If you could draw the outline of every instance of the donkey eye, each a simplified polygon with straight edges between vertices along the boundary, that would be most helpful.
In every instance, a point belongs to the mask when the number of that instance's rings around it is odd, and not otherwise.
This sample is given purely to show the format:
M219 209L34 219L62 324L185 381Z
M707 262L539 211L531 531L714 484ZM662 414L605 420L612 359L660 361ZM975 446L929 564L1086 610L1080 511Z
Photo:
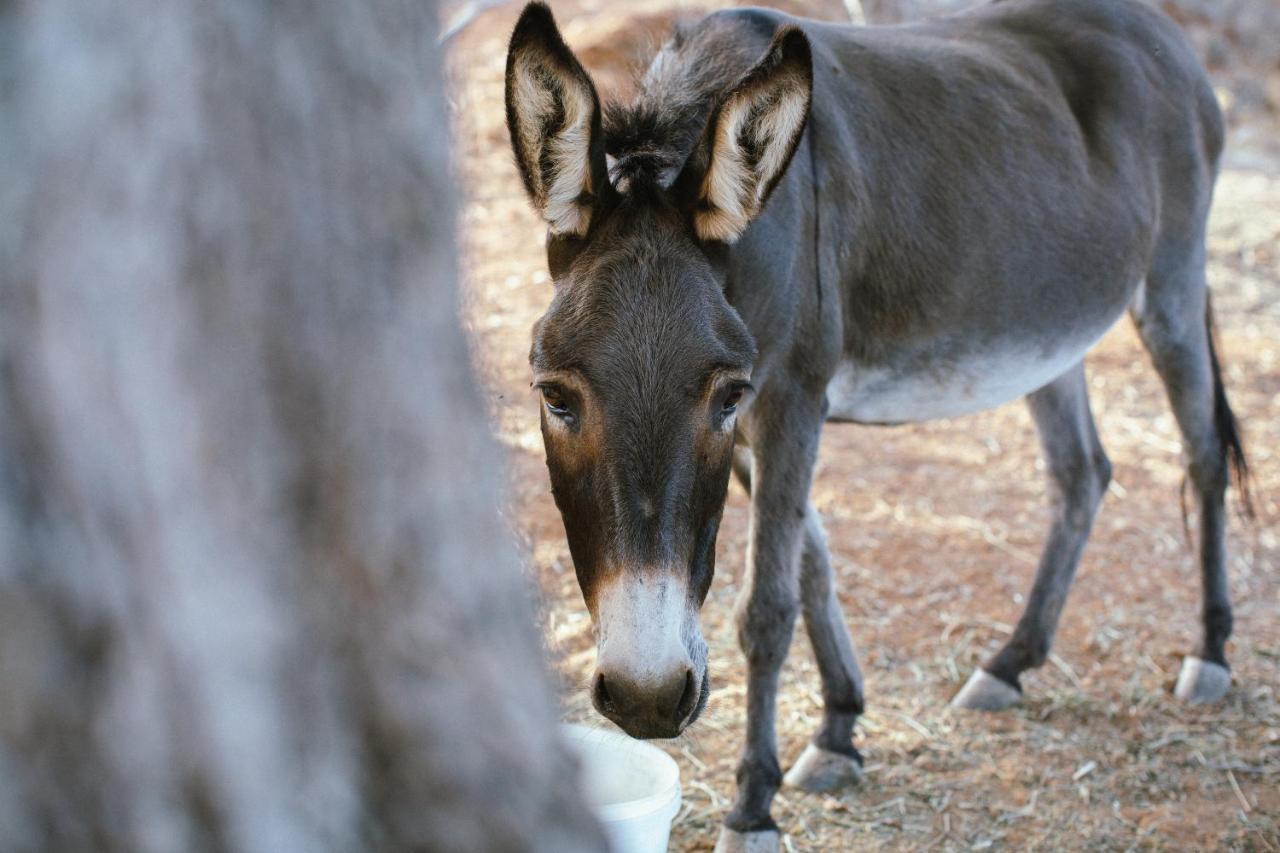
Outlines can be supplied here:
M722 415L726 416L736 411L737 406L742 399L746 390L745 387L738 386L731 389L725 399L722 405Z
M572 413L567 401L564 396L559 390L549 387L541 388L544 404L549 412L561 418L572 419Z

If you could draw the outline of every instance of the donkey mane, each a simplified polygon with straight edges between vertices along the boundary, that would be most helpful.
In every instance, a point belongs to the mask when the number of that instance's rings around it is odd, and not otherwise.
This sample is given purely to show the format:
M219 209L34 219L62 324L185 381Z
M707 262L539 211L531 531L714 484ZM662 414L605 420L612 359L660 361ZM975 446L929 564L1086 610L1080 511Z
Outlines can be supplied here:
M641 184L669 184L689 156L714 106L755 63L774 28L774 21L764 16L741 15L735 18L715 14L699 22L677 22L671 38L656 52L637 81L636 93L629 103L606 103L602 114L606 153L611 157L610 179L620 191L627 191ZM753 30L764 39L745 38L744 29Z

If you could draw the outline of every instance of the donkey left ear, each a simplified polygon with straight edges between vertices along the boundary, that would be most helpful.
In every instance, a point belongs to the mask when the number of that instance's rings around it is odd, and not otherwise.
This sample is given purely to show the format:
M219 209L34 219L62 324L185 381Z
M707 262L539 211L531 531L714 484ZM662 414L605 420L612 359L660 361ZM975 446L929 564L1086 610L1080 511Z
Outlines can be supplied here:
M700 240L730 242L735 241L760 211L790 162L808 119L812 90L812 62L809 41L800 29L789 25L776 32L764 56L724 98L712 114L699 141L673 185L673 192L693 209L693 226Z
M595 198L608 185L599 99L590 77L561 37L549 7L538 1L525 7L511 37L506 66L505 98L508 127L517 165L534 208L542 215L553 235L585 237L589 227Z

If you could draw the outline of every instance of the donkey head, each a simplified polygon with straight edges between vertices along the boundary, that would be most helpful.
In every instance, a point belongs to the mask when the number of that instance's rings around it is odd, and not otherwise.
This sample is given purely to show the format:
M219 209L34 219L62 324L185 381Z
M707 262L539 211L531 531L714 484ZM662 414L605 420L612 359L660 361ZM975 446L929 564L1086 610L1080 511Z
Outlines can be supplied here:
M761 61L718 100L692 152L673 180L609 181L599 97L591 80L561 37L546 5L527 6L510 42L506 76L507 120L518 167L533 205L548 224L548 262L556 286L550 308L535 327L530 360L542 396L541 423L553 493L563 518L578 580L596 628L598 656L592 699L597 709L634 737L674 737L700 714L709 692L705 649L697 614L712 580L717 532L727 488L738 407L745 402L756 352L750 332L724 296L727 247L753 221L786 168L807 119L811 85L809 46L802 33L790 27L776 35Z

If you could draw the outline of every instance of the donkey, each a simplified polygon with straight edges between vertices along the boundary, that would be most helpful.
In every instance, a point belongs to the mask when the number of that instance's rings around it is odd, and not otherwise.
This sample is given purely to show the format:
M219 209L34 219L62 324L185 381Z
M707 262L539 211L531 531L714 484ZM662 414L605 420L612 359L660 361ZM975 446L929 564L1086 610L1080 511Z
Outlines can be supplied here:
M851 732L864 707L863 682L833 584L822 526L807 496L824 421L891 424L957 416L1025 396L1042 441L1053 509L1049 535L1024 612L1007 644L976 672L952 702L960 708L996 710L1020 700L1019 674L1043 663L1111 470L1090 410L1082 358L1127 309L1159 373L1183 436L1199 511L1204 641L1184 663L1175 693L1191 703L1217 701L1231 682L1223 647L1232 628L1224 566L1224 496L1232 470L1243 484L1246 458L1216 357L1205 274L1205 228L1224 134L1221 116L1206 76L1174 23L1134 0L1003 0L959 15L907 26L868 28L814 22L754 8L718 12L677 31L651 62L631 103L605 105L543 4L526 6L511 38L506 69L506 112L516 163L533 206L545 221L554 298L534 329L531 353L550 479L599 646L592 704L635 738L674 737L699 716L708 696L707 653L697 615L712 579L716 536L731 469L752 495L748 567L735 618L748 667L746 745L737 771L738 795L720 836L720 850L776 848L770 804L781 783L822 791L857 781L862 765ZM825 707L818 731L784 780L776 753L774 720L778 675L800 612L816 653Z

